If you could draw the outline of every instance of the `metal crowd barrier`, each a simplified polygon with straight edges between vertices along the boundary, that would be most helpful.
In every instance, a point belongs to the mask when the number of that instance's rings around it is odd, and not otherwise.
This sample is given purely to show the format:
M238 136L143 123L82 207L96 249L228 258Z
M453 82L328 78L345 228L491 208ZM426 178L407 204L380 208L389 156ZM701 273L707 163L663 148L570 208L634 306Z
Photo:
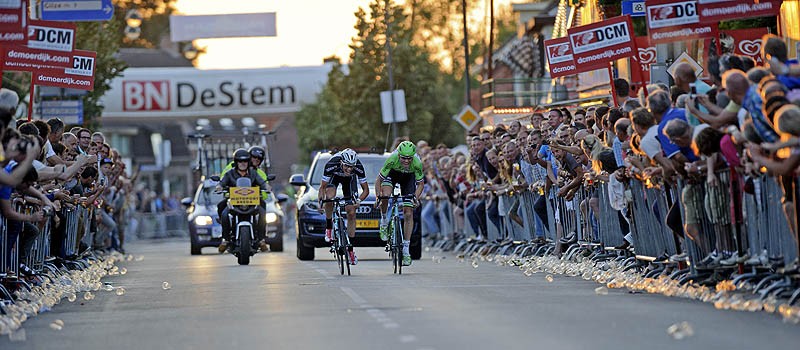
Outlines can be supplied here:
M610 205L608 183L603 183L595 187L598 192L599 209L600 213L595 216L598 222L598 240L606 247L613 247L618 246L624 243L624 235L629 232L622 232L620 222L620 214Z
M18 237L12 242L9 241L7 226L7 221L5 217L1 217L0 220L0 246L2 247L2 251L0 251L0 277L4 278L9 275L18 276L19 267L17 249L19 240Z
M128 231L132 234L125 237L133 236L139 239L177 237L183 237L188 235L188 223L186 220L186 214L179 211L171 213L135 213L131 218L136 221L135 230L132 228Z
M633 235L635 242L635 250L638 256L657 257L663 254L673 255L677 253L673 234L666 224L667 212L669 208L666 198L666 192L652 188L646 188L642 182L633 180L629 184L633 198L630 207L632 211L631 220Z
M520 202L519 209L524 225L524 232L520 240L530 240L535 238L536 222L535 211L533 210L535 202L539 195L530 191L525 191L518 195Z
M765 250L769 257L783 257L784 262L788 263L797 258L797 244L793 237L781 205L781 200L783 193L781 186L773 177L763 176L754 179L754 194L744 194L743 198L745 229L750 255L760 255Z

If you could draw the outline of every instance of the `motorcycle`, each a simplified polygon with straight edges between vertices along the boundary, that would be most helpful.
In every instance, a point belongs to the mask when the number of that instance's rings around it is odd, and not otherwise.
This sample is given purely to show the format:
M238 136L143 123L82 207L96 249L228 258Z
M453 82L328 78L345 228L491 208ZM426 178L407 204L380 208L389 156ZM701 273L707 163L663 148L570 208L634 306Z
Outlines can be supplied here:
M237 257L239 265L248 265L250 261L250 257L254 255L258 252L259 246L255 236L255 226L259 219L259 206L261 202L261 191L259 187L251 187L252 183L250 179L246 177L242 177L237 179L235 187L231 187L224 193L228 203L228 213L232 231L232 240L229 244L228 249L233 255Z

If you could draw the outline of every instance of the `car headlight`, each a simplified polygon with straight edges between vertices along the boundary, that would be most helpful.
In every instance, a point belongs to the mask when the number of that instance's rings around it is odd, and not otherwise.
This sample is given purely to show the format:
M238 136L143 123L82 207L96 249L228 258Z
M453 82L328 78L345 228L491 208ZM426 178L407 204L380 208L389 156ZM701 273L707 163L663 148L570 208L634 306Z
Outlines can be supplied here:
M267 224L268 223L274 223L278 221L278 215L275 213L270 212L265 214L267 215L265 216Z
M305 203L305 205L306 209L310 211L319 212L321 209L318 202L316 201L309 201Z
M204 215L200 215L202 216L197 216L194 220L195 225L200 226L209 226L213 224L213 220L212 217Z

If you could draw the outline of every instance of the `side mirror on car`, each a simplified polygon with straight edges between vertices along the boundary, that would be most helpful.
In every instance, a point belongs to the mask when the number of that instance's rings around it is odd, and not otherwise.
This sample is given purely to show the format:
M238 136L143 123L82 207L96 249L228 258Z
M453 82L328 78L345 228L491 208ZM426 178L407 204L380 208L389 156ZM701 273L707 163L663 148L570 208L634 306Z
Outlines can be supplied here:
M276 195L276 200L277 198L278 203L283 203L287 201L288 201L289 197L288 195L281 193Z
M277 177L273 174L271 174L267 176L267 180L270 181L270 182L275 180L276 178Z
M211 180L219 182L220 181L220 177L218 175L214 175L210 177L211 179Z
M191 197L186 197L182 199L181 202L182 205L187 208L193 204L193 201Z
M303 174L295 174L290 177L290 184L296 186L306 186L306 183Z

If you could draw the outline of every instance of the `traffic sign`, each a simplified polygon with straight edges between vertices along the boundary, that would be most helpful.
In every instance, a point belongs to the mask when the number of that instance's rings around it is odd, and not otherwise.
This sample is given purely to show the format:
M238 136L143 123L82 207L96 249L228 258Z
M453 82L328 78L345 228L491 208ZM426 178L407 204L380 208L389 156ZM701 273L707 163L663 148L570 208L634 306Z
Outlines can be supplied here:
M380 96L382 116L382 120L384 124L390 124L394 122L405 122L408 120L404 90L393 90L393 92L387 91L380 92ZM392 112L392 102L394 103L394 115ZM394 101L392 101L392 95L394 96Z
M108 21L113 17L114 11L114 7L111 0L42 0L41 5L41 17L43 20L62 21Z
M453 117L458 123L468 131L475 127L481 119L480 115L469 105L465 105L459 113Z
M72 124L79 125L83 123L83 114L84 116L83 103L81 100L49 100L47 101L42 101L38 103L38 108L42 119L46 119L59 118L67 124Z
M646 16L646 8L644 0L625 0L621 2L622 8L622 15L630 15L634 17Z
M687 53L683 52L667 69L668 72L674 79L675 75L675 70L680 63L686 63L690 65L693 69L697 77L698 77L702 74L703 70L702 66Z

